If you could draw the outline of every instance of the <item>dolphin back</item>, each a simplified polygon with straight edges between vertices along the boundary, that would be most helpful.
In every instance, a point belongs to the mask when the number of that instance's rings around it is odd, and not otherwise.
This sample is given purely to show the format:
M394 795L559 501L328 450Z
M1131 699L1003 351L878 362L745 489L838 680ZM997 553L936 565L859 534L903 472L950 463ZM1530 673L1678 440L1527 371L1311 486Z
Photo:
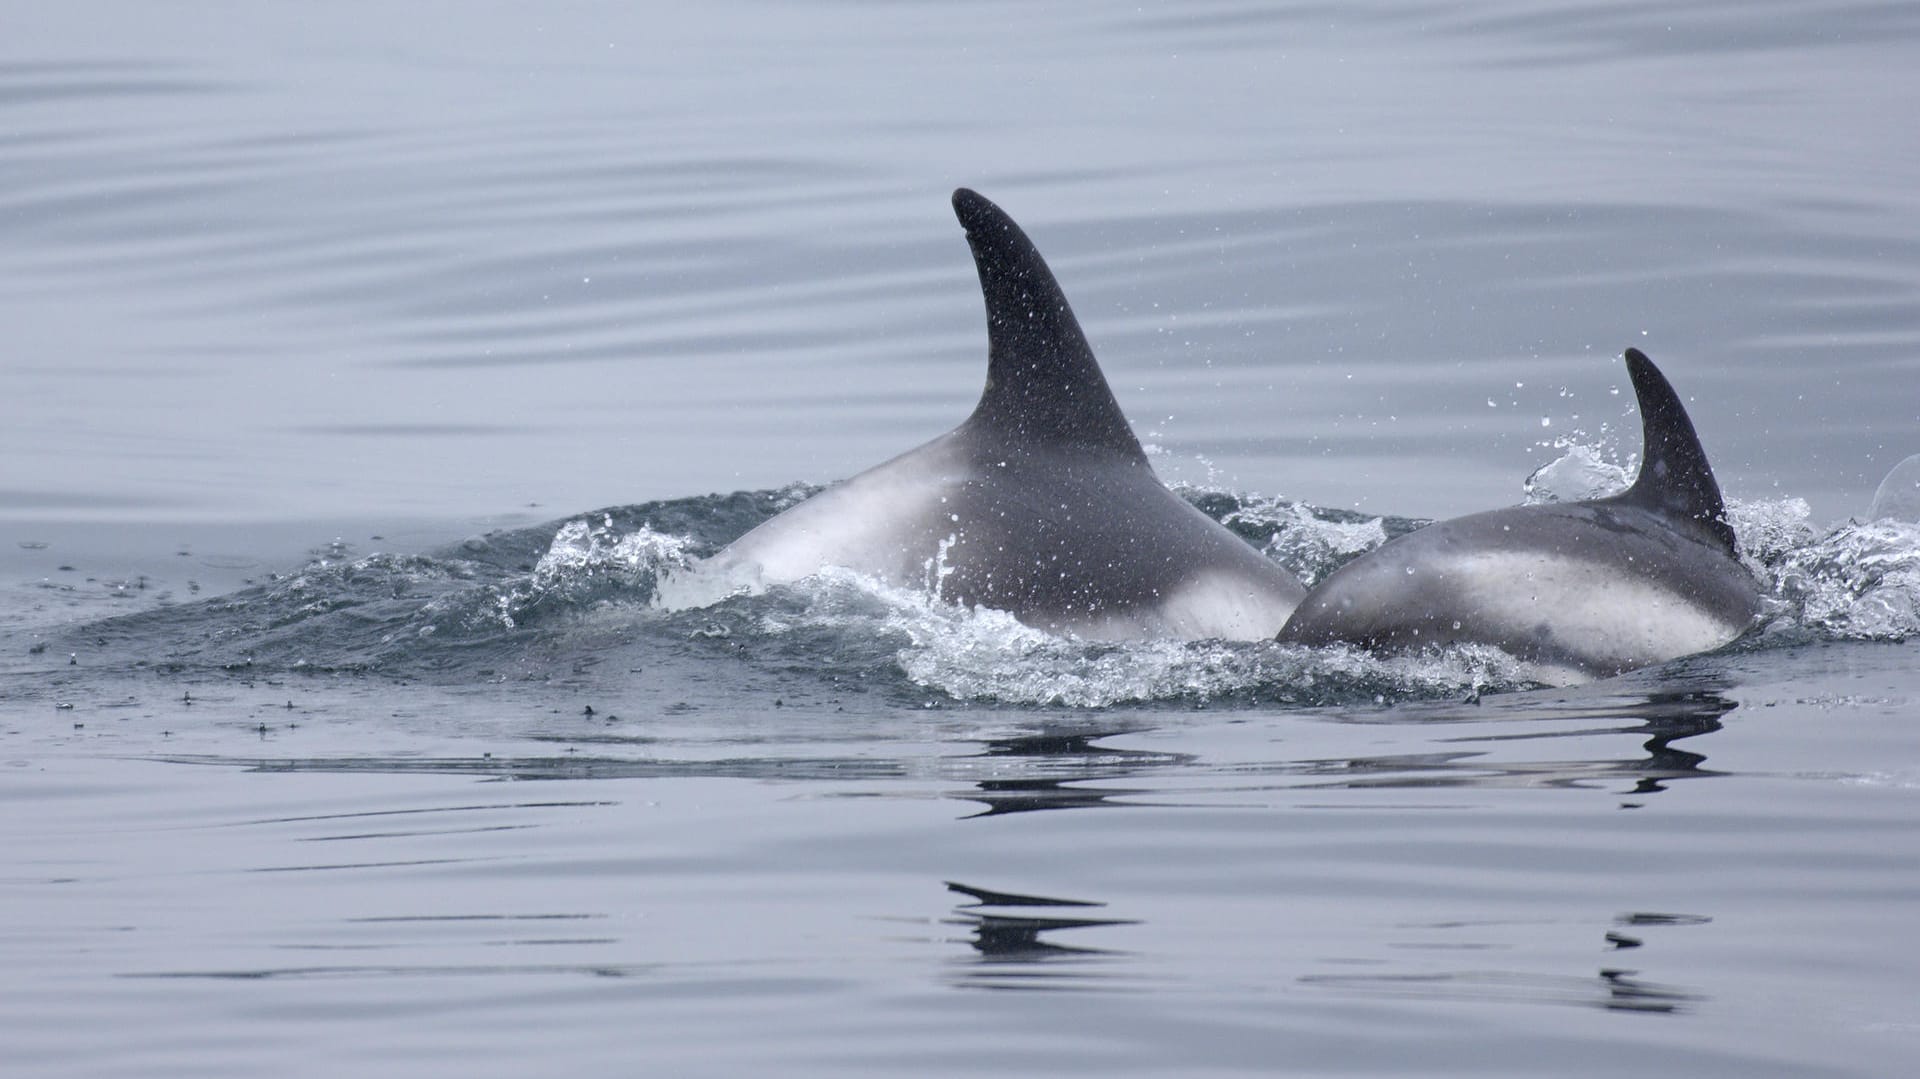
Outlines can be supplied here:
M697 568L698 586L678 589L692 601L801 579L834 565L901 587L923 588L948 601L1008 611L1031 626L1105 640L1156 637L1258 639L1282 626L1306 590L1286 570L1159 482L1132 432L1056 279L1028 237L998 206L964 188L952 197L975 261L988 318L989 359L986 386L974 411L958 427L766 520Z
M1678 395L1652 361L1638 349L1628 348L1624 356L1637 397L1643 425L1643 450L1640 471L1634 485L1615 499L1651 511L1695 521L1730 554L1735 554L1735 534L1727 522L1723 497L1692 423Z
M1644 438L1641 472L1629 490L1608 498L1555 505L1510 507L1436 523L1391 541L1337 569L1310 591L1278 636L1281 641L1317 645L1339 641L1396 650L1462 643L1493 644L1531 666L1530 679L1562 683L1600 677L1725 645L1751 628L1762 607L1755 580L1737 558L1721 494L1685 409L1667 381L1645 355L1631 348L1625 355L1642 414Z
M1072 449L1111 453L1144 465L1145 455L1119 407L1059 284L1034 245L1016 223L990 200L964 187L953 193L953 205L975 259L988 319L989 349L988 378L981 398L965 426L999 453L1021 456L1034 451Z

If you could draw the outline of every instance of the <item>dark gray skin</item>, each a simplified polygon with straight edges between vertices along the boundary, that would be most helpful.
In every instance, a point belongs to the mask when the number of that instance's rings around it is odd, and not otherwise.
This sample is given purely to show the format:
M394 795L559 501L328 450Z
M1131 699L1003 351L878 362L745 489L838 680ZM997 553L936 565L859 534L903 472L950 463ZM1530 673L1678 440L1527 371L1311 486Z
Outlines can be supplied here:
M744 535L701 568L730 588L788 582L841 566L901 587L926 587L948 601L1009 611L1028 624L1107 640L1153 637L1260 639L1284 622L1305 590L1290 574L1159 483L1119 408L1062 291L1032 242L998 207L964 188L952 200L974 256L988 316L988 377L979 404L960 427L814 497Z
M1633 487L1613 497L1565 504L1509 508L1443 521L1396 539L1336 570L1310 592L1277 637L1284 642L1319 645L1341 642L1392 651L1451 644L1490 644L1527 662L1538 680L1563 683L1604 676L1723 646L1754 627L1763 609L1757 583L1739 560L1719 489L1686 412L1664 377L1645 355L1631 348L1625 355L1644 421L1642 470Z

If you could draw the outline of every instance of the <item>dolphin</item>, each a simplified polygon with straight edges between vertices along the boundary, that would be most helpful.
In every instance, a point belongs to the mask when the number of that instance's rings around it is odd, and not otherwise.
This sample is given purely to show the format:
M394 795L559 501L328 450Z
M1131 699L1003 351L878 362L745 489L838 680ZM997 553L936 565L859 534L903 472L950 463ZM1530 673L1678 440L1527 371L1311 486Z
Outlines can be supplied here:
M988 368L985 388L972 414L952 431L828 489L766 521L694 569L724 586L710 597L808 578L826 567L844 567L897 587L920 587L954 604L1003 610L1034 627L1108 641L1157 637L1267 639L1284 623L1306 590L1287 571L1165 487L1155 476L1055 278L1028 237L997 205L964 187L951 196L976 264L988 318Z
M1494 645L1528 664L1528 676L1545 683L1570 684L1720 647L1754 627L1762 610L1758 583L1740 561L1720 491L1688 415L1668 382L1644 353L1630 348L1624 353L1644 424L1642 461L1636 481L1621 494L1584 501L1508 508L1438 522L1396 539L1342 566L1312 589L1278 635L1279 641L1313 645L1342 642L1389 650L1464 643Z

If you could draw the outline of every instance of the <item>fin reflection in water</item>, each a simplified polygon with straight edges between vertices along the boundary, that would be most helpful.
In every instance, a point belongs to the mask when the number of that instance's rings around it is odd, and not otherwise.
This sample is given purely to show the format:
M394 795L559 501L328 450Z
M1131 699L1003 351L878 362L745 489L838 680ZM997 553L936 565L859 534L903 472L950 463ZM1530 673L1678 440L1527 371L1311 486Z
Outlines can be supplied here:
M1126 987L1096 966L1129 954L1111 949L1058 943L1044 936L1070 930L1139 924L1129 919L1055 916L1024 913L1024 908L1100 908L1105 903L999 892L950 881L944 883L948 890L969 897L973 902L961 904L944 924L970 929L972 936L964 941L974 950L955 979L957 985L971 988L1028 990L1110 988ZM1006 912L979 908L1009 908Z
M1639 969L1600 967L1593 977L1499 970L1409 971L1365 975L1342 974L1305 975L1299 981L1305 985L1372 996L1460 1002L1467 1001L1569 1005L1648 1014L1674 1014L1706 998L1693 990L1641 979ZM1632 912L1616 916L1603 938L1613 952L1644 948L1650 941L1644 930L1709 924L1712 919L1703 915ZM1463 929L1483 933L1491 929L1514 930L1514 922L1447 922L1405 927L1449 937ZM1397 942L1397 949L1488 950L1500 944L1435 939Z
M953 798L984 803L988 808L971 816L984 817L1032 811L1083 808L1108 808L1126 805L1113 799L1154 792L1148 787L1083 786L1079 784L1129 779L1159 768L1190 766L1195 758L1190 754L1127 749L1097 745L1101 739L1139 731L1137 727L1075 731L1049 731L986 740L982 752L973 758L1000 767L1017 761L1022 774L978 780L974 790L953 792Z
M1618 781L1629 784L1622 794L1635 797L1662 792L1671 781L1724 775L1705 767L1706 754L1676 747L1673 743L1722 730L1722 718L1738 704L1710 690L1627 695L1611 706L1584 700L1570 709L1546 708L1524 701L1506 706L1518 714L1506 716L1492 706L1488 721L1524 721L1525 730L1434 739L1435 744L1484 745L1555 739L1645 735L1640 757L1581 760L1493 760L1489 751L1446 751L1290 762L1271 766L1281 771L1328 778L1311 786L1327 789L1374 788L1462 788L1547 787L1587 788ZM1435 715L1435 722L1458 720L1460 709L1451 705ZM1628 726L1565 726L1566 721L1626 722ZM1427 708L1412 705L1397 711L1400 718L1420 716ZM1626 801L1621 808L1638 808L1640 802Z

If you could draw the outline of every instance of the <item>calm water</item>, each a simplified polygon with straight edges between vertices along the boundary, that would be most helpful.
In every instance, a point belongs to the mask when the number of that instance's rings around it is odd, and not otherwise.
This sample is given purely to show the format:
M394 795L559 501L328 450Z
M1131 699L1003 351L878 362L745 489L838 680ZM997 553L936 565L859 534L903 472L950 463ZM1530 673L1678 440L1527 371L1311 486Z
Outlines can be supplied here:
M21 1074L1160 1074L1893 1075L1920 1055L1920 674L1920 526L1857 524L1887 468L1920 448L1919 8L1878 4L1591 5L1517 2L1320 5L416 5L16 4L0 37L0 758L0 1050ZM1163 477L1309 577L1419 519L1515 503L1531 470L1570 451L1628 465L1639 434L1618 351L1644 347L1687 396L1776 612L1765 635L1729 650L1568 692L1525 689L1496 655L1387 660L1250 645L1083 646L841 578L702 610L652 606L657 578L807 492L944 431L973 405L985 364L979 293L946 192L964 183L1001 202L1049 255Z

